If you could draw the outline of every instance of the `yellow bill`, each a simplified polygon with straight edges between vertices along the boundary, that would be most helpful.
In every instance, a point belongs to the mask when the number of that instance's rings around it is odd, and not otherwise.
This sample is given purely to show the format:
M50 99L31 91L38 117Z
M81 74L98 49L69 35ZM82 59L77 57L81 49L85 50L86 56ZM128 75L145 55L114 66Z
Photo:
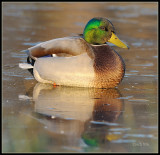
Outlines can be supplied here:
M112 36L111 37L108 41L108 42L112 43L117 46L123 48L125 48L129 49L129 46L121 41L112 31Z

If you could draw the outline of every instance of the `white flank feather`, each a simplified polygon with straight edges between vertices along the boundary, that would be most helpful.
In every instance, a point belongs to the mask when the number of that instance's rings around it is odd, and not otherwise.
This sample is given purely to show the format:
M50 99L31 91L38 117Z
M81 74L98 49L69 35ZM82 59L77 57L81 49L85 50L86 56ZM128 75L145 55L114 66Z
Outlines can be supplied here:
M24 63L19 63L19 67L23 69L30 69L34 67L30 64Z
M53 57L57 57L57 55L56 54L52 54Z

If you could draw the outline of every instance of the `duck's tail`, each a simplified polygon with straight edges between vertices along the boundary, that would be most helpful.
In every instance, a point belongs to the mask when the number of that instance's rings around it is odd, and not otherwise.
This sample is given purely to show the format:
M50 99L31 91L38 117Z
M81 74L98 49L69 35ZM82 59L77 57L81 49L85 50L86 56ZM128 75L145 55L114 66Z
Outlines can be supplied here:
M27 58L27 63L19 63L19 67L22 69L28 69L28 70L33 76L33 68L35 61L34 59L33 59L29 56ZM21 52L25 52L29 55L29 50L24 50Z
M32 69L34 65L35 60L32 59L29 55L29 50L24 50L20 52L23 52L27 53L28 57L27 58L27 63L19 63L19 67L23 69Z
M34 67L30 64L26 63L19 63L19 67L22 69L30 69Z

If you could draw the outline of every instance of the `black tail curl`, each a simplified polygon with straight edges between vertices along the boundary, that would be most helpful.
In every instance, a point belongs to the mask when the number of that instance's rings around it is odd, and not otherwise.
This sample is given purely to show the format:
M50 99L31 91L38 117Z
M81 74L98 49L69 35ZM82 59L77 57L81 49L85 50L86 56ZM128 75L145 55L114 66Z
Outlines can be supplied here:
M27 63L32 65L33 66L34 66L35 60L28 56L27 59ZM27 70L30 72L33 76L33 68L31 68Z

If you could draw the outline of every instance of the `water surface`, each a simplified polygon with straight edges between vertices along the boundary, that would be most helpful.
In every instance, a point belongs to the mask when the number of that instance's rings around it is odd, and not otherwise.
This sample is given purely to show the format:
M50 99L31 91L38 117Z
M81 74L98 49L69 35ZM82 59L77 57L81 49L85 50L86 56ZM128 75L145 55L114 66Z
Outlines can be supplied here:
M2 146L3 152L158 152L158 138L157 111L158 107L157 92L157 60L158 56L157 47L157 27L158 7L157 3L79 3L18 3L3 3L3 26L2 79L3 84L2 99L3 116L2 125L3 132L2 139ZM63 87L65 86L54 87L48 84L42 84L38 83L27 70L21 70L18 66L18 62L26 62L27 56L21 51L35 45L40 42L55 38L76 35L82 33L85 25L91 18L100 16L109 18L115 26L118 36L130 46L130 50L121 49L117 47L114 47L124 59L126 66L126 73L122 82L117 88L111 89L99 89L85 88Z

